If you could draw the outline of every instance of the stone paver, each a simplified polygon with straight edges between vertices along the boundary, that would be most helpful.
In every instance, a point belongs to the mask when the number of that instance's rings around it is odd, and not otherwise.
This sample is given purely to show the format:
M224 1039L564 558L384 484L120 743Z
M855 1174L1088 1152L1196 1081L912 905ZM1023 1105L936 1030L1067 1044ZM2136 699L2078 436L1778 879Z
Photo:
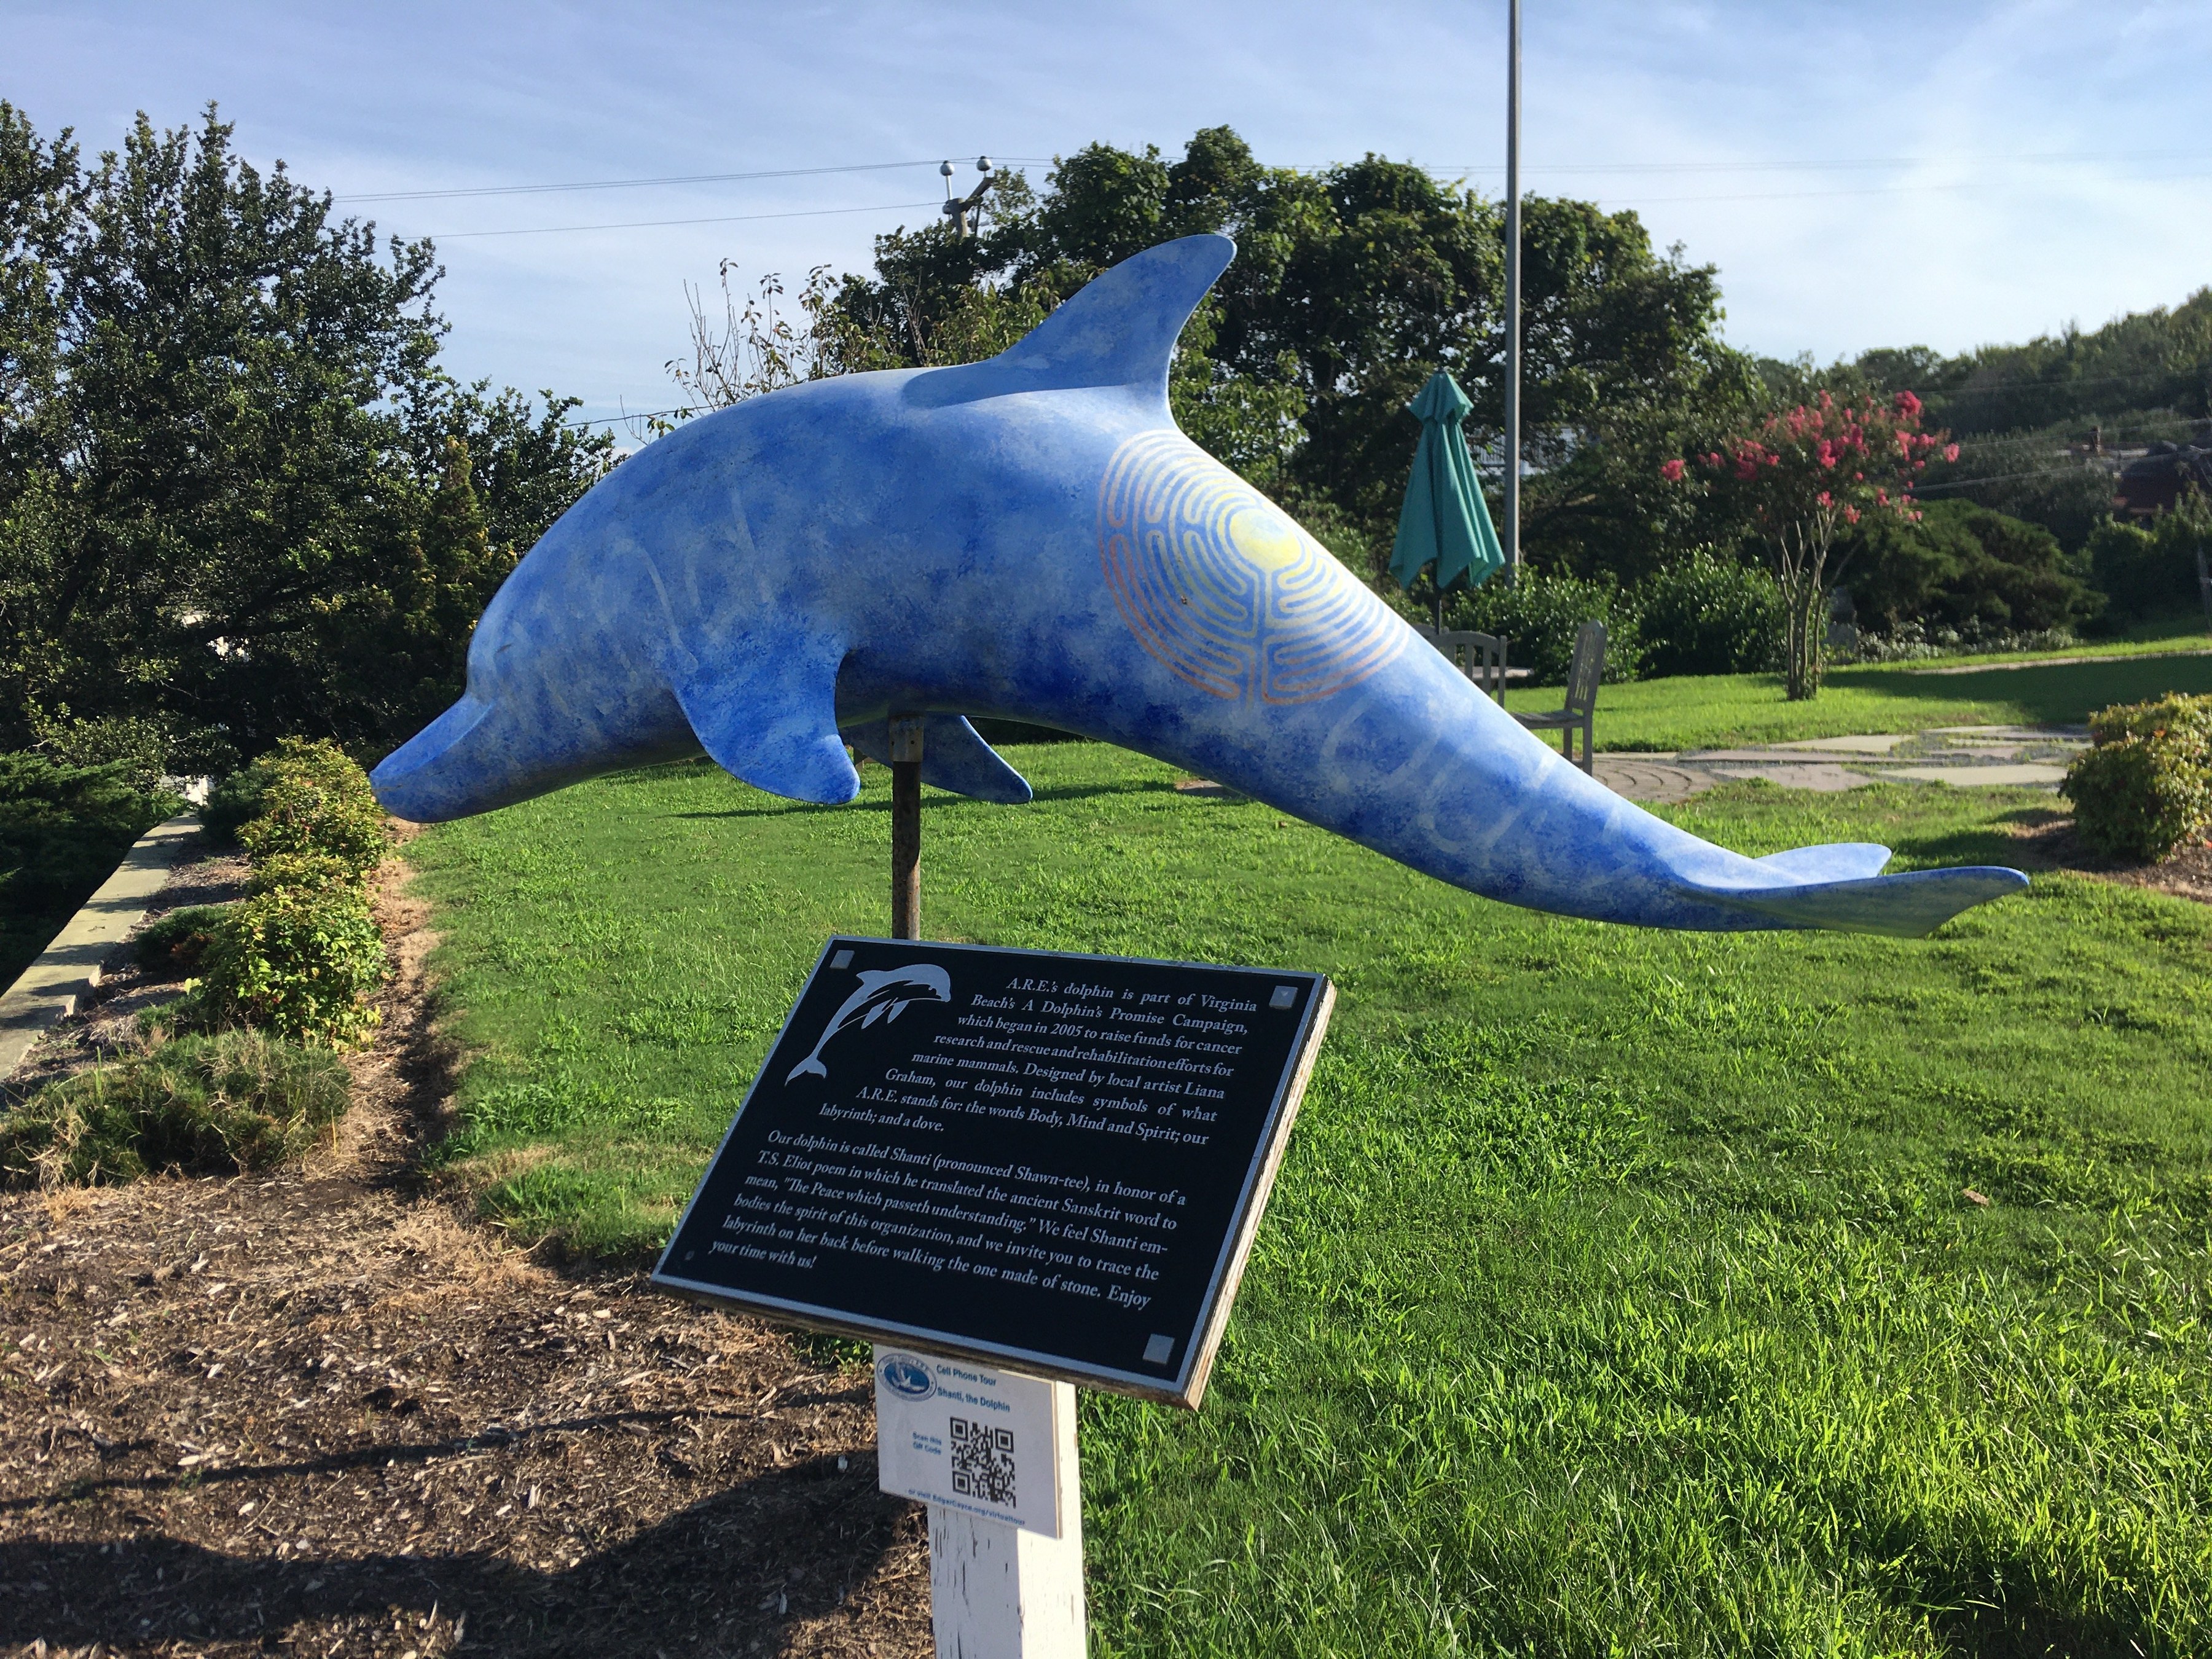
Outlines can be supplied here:
M1886 772L1883 775L1948 784L1956 787L2054 787L2065 778L2066 767L2049 763L2023 763L1899 767Z
M1835 737L1788 742L1771 745L1773 749L1876 756L1886 755L1899 745L1911 741L1911 734L1873 734Z
M12 1075L42 1034L73 1012L81 995L99 983L102 963L145 915L149 902L165 883L170 870L199 829L198 818L187 815L155 826L131 848L120 865L0 1000L0 1081Z
M1719 782L1718 775L1703 769L1675 764L1672 755L1599 754L1595 759L1595 775L1598 781L1625 798L1648 804L1671 804L1689 799Z
M1867 786L1876 781L1874 777L1831 762L1789 763L1771 765L1720 765L1711 769L1718 776L1738 779L1761 779L1781 787L1804 789L1821 793L1839 793Z

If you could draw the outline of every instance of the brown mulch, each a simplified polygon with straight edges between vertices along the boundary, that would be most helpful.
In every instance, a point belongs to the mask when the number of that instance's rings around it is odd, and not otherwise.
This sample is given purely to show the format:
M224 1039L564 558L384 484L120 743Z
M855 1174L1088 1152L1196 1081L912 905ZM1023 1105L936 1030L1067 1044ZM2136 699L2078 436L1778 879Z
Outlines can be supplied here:
M0 1649L23 1653L372 1656L423 1659L455 1650L513 1655L918 1655L930 1651L926 1536L920 1509L878 1492L869 1376L763 1325L654 1296L639 1277L556 1273L480 1225L420 1170L419 1151L436 1135L453 1065L428 1016L422 908L385 889L379 902L398 969L378 1042L355 1060L356 1103L335 1140L301 1170L227 1179L169 1179L118 1188L0 1195Z
M2148 889L2204 903L2212 903L2212 840L2188 842L2165 859L2150 864L2130 864L2107 857L2088 848L2078 836L2072 816L2058 810L2026 814L2009 827L2017 844L2016 861L2028 870L2066 871Z

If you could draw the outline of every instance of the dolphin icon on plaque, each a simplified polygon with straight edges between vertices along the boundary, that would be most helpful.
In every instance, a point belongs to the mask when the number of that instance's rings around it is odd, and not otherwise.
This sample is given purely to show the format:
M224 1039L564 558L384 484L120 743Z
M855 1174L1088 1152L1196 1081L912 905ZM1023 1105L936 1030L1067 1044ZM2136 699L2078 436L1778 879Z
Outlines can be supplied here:
M811 1051L787 1075L787 1085L805 1074L827 1078L827 1068L820 1057L831 1040L848 1028L873 1026L879 1018L894 1022L909 1004L922 1000L950 1003L952 995L949 975L943 968L932 963L917 963L890 969L860 971L859 985L829 1022Z

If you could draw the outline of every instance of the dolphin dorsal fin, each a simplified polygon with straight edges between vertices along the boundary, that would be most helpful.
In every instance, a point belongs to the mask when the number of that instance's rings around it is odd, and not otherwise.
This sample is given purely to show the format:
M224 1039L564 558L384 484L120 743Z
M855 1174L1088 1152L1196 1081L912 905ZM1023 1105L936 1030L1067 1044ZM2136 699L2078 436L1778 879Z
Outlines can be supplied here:
M1225 235L1200 234L1164 243L1127 258L1092 280L1012 348L981 363L916 375L907 395L927 407L1016 392L1110 386L1141 387L1165 407L1168 369L1180 331L1234 255L1235 244Z

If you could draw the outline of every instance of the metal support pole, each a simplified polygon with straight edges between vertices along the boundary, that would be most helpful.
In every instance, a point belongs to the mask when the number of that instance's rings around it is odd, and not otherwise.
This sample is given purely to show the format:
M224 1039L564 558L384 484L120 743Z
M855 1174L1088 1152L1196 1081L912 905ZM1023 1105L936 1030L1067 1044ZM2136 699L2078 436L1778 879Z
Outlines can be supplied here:
M1521 0L1509 0L1509 56L1505 255L1506 322L1504 410L1504 549L1509 584L1517 580L1520 560L1522 267L1522 216L1519 173L1521 81Z
M924 724L921 715L892 716L890 729L892 778L891 873L892 938L919 939L921 922L920 852L921 848L921 773Z

